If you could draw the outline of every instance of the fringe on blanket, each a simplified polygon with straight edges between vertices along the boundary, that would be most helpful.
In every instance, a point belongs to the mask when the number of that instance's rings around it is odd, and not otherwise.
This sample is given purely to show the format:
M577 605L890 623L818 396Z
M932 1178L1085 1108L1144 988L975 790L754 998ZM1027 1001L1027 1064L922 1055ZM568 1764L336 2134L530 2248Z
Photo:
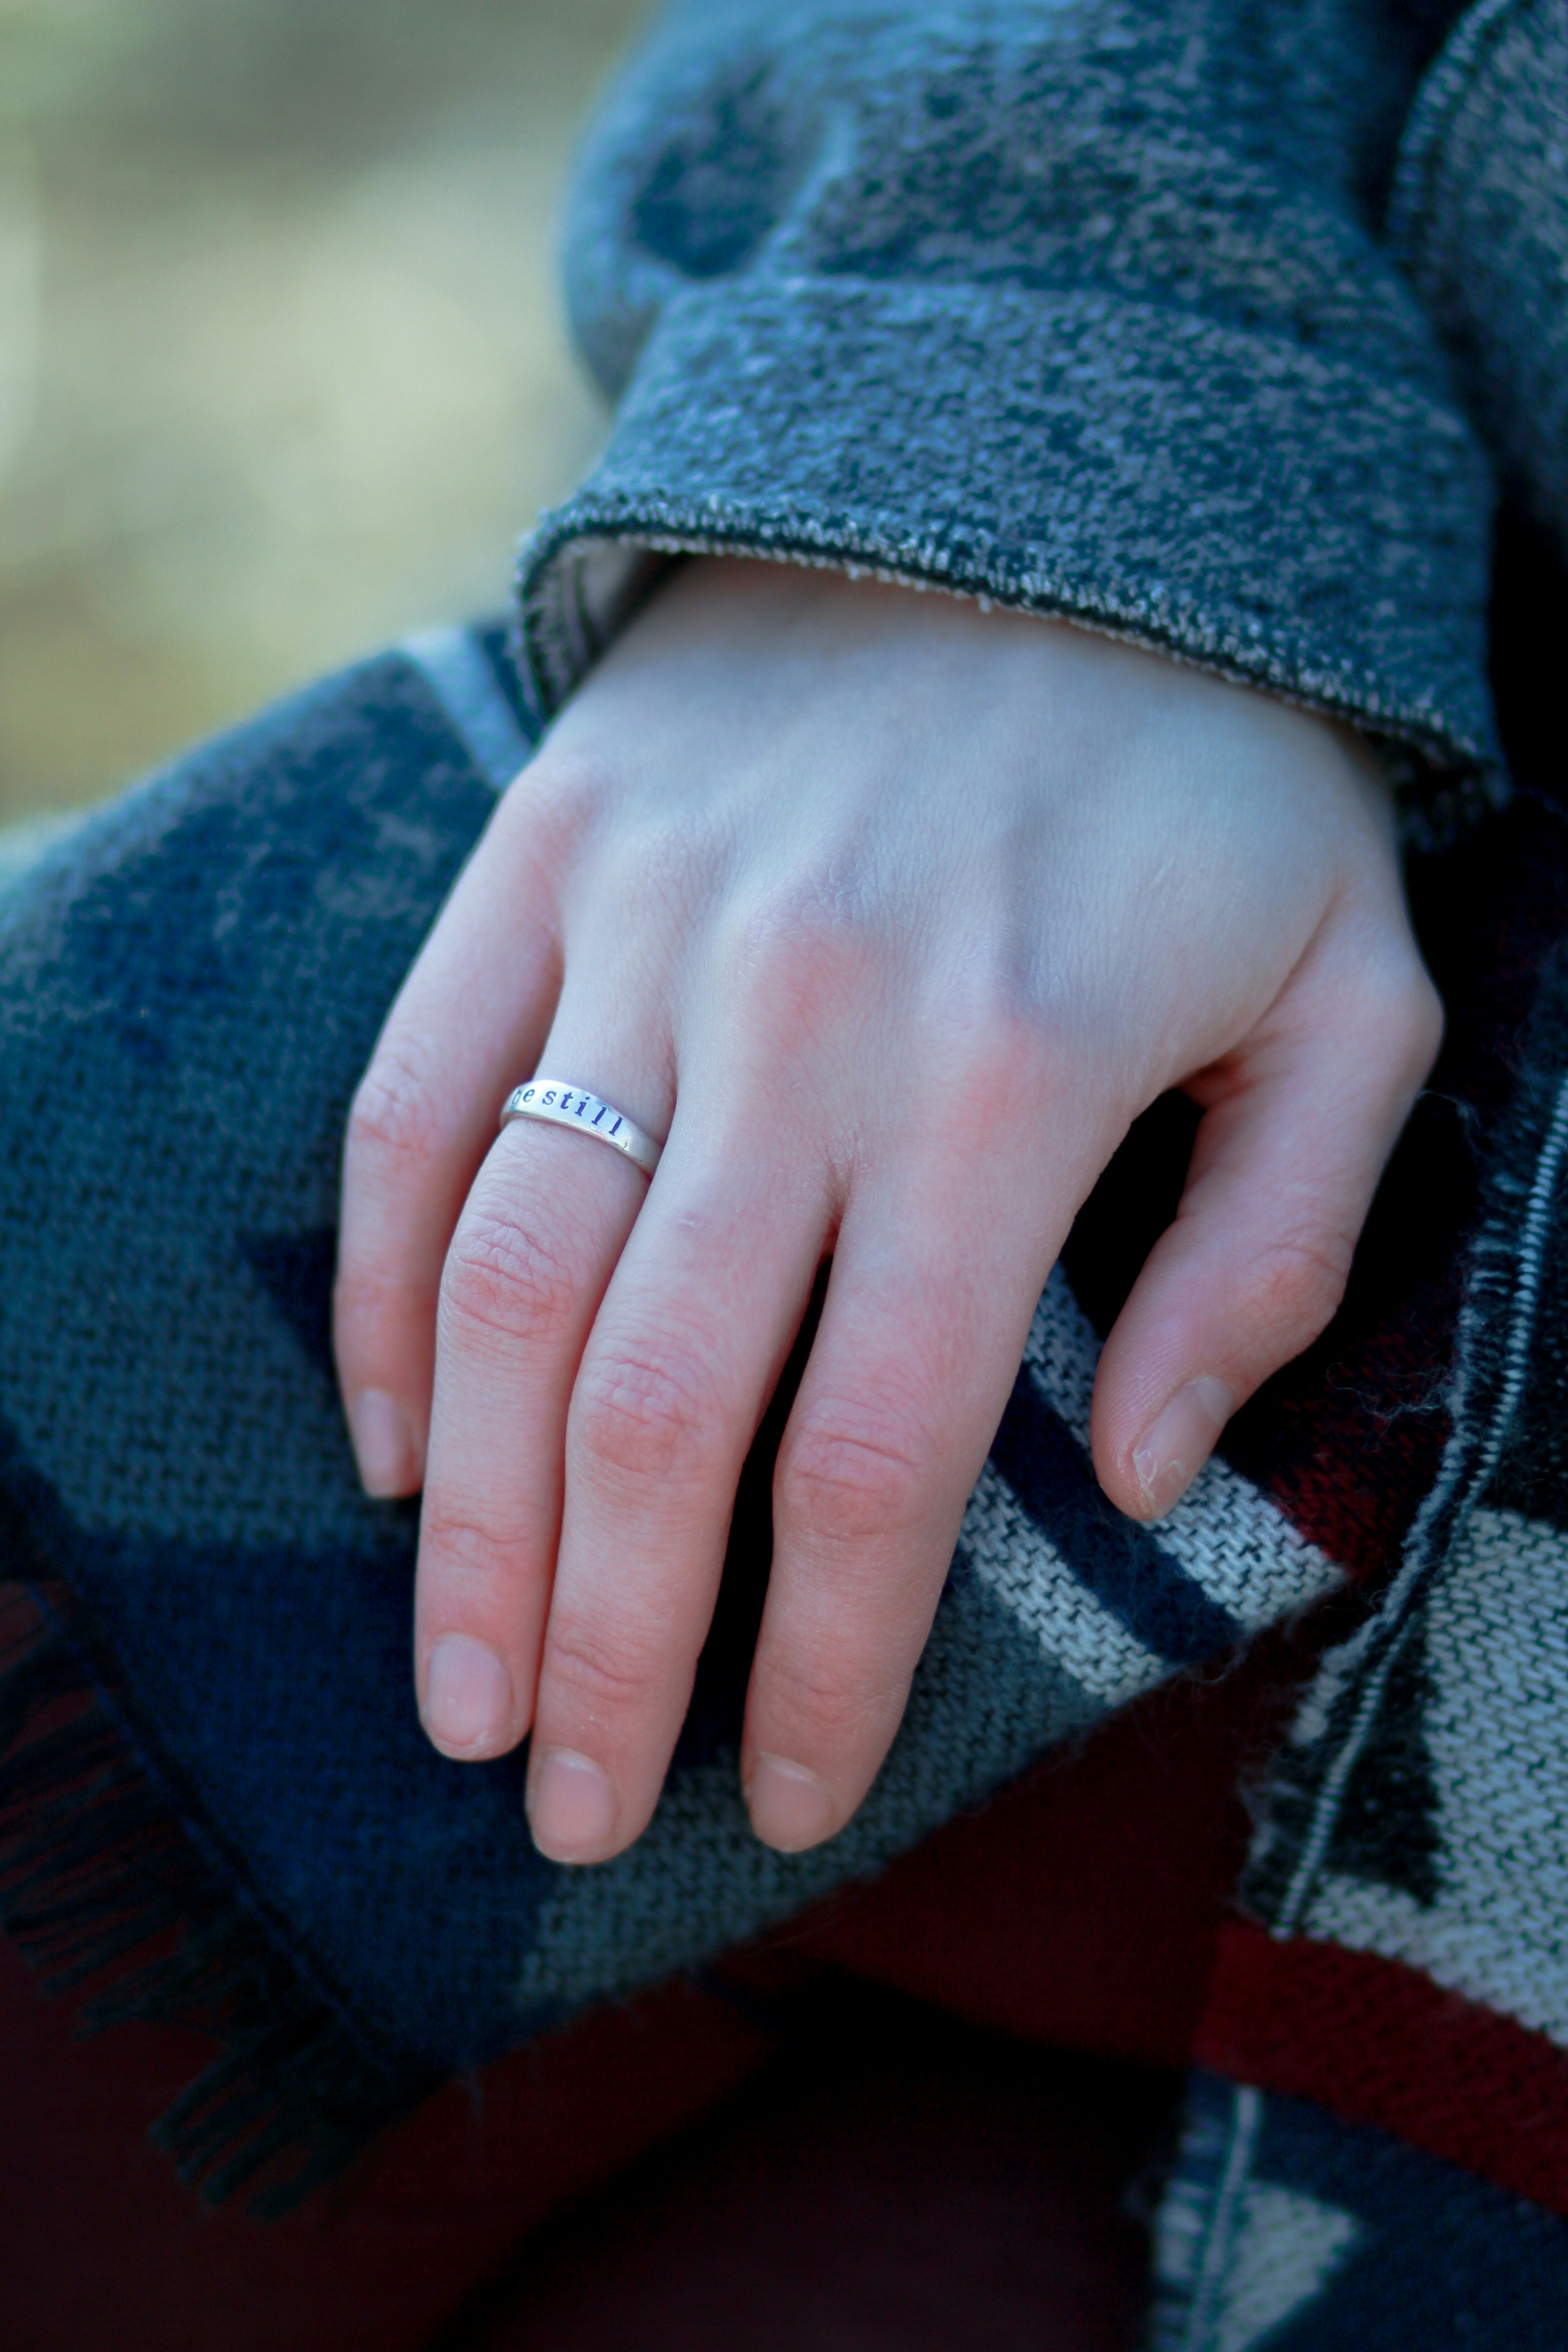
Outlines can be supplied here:
M69 1597L14 1583L0 1587L0 1922L53 1995L83 1995L79 2023L88 2032L134 2020L197 2029L217 2042L217 2053L153 2128L182 2179L212 2205L250 2185L250 2210L268 2219L290 2210L349 2166L384 2128L419 2104L435 2084L426 2070L371 2052L300 1971L187 1832L68 1631Z

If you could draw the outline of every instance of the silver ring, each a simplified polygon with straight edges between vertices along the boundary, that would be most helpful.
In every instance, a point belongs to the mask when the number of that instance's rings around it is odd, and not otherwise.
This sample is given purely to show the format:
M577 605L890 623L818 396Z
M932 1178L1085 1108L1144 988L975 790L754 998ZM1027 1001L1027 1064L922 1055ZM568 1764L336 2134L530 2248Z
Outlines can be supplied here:
M508 1098L500 1116L501 1127L515 1119L533 1119L572 1129L614 1147L651 1177L658 1163L663 1147L626 1116L589 1091L548 1076L540 1076L518 1087Z

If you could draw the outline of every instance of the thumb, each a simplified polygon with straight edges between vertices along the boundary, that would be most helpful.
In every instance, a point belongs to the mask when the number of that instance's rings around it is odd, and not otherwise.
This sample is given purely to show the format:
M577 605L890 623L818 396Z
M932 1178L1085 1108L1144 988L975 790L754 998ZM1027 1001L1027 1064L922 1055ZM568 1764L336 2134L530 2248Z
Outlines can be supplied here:
M1152 1252L1109 1338L1099 1369L1090 1422L1094 1461L1104 1491L1129 1516L1146 1520L1171 1509L1204 1465L1229 1417L1266 1379L1316 1339L1336 1312L1375 1186L1441 1043L1441 1004L1405 934L1408 950L1377 978L1331 971L1325 957L1300 968L1260 1031L1187 1088L1205 1107L1178 1214Z

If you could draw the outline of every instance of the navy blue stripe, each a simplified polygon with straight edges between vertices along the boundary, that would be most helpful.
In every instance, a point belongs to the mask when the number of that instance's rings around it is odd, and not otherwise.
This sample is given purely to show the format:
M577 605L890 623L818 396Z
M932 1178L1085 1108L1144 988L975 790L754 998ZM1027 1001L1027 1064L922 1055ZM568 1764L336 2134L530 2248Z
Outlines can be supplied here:
M1089 1457L1057 1414L1044 1402L1026 1368L1021 1370L991 1450L991 1460L1016 1495L1022 1507L1079 1581L1145 1646L1171 1665L1194 1665L1214 1659L1240 1643L1245 1630L1230 1613L1214 1602L1146 1528L1115 1510L1097 1484Z

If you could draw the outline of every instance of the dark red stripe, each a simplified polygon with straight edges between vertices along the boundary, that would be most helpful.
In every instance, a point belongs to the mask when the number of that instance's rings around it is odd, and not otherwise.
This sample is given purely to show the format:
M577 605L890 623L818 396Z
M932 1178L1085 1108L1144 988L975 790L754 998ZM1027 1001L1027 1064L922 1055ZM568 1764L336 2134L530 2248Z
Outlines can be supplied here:
M1231 1922L1221 1932L1211 1989L1194 2052L1197 2062L1230 2078L1318 2103L1348 2121L1375 2126L1560 2213L1568 2214L1568 2051L1495 2011L1444 1991L1418 1972L1394 1961L1304 1938L1277 1940L1250 1923Z

